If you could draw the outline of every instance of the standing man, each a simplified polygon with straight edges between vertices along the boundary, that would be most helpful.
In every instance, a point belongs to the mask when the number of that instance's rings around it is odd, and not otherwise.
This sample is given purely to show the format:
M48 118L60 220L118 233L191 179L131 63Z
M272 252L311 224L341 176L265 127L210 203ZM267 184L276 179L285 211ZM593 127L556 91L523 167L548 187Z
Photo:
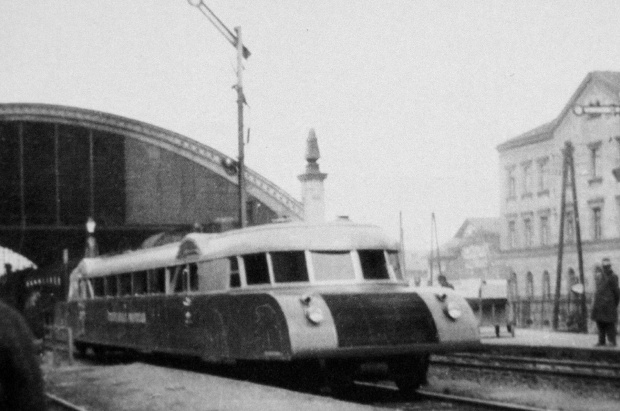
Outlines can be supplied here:
M609 258L602 259L602 274L596 282L596 288L592 310L591 317L597 324L598 330L598 342L595 346L605 346L606 336L610 346L616 347L616 324L618 320L618 312L617 308L620 300L620 292L618 280L618 276L613 272Z

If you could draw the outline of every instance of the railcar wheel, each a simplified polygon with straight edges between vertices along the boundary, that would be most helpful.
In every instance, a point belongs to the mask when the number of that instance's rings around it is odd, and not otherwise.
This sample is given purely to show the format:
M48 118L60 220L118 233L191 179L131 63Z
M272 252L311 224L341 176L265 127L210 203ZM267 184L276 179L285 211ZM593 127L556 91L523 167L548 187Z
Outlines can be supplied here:
M353 390L354 386L353 376L359 366L355 363L350 361L327 361L325 369L327 384L332 394L336 396L343 396L348 394Z
M429 365L429 354L422 354L413 356L397 357L388 362L389 370L390 374L400 391L401 395L406 397L410 397L414 395L419 386L426 382L426 378Z
M319 392L324 385L324 374L319 360L302 360L300 361L296 361L290 364L289 369L291 373L290 382L294 388L307 392L315 393Z
M86 344L77 342L74 345L75 349L77 353L80 357L84 357L86 356L86 352L88 348L88 347Z
M107 350L102 346L91 346L92 349L94 357L100 359L106 356Z

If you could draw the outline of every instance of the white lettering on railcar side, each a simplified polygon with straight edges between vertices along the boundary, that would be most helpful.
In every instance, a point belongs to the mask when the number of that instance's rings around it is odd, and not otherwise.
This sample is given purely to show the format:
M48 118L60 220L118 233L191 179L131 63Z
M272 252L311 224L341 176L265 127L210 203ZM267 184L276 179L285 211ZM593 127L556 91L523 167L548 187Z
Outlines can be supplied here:
M124 323L135 323L146 324L146 313L142 312L113 312L107 311L107 318L109 322Z

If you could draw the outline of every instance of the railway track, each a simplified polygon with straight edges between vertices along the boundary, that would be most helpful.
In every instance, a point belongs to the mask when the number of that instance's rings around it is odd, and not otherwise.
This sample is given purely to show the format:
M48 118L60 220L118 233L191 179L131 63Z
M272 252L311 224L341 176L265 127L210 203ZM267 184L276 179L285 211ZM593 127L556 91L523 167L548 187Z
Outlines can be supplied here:
M589 379L593 378L620 381L620 365L600 362L549 359L543 358L515 356L482 354L463 353L452 355L432 355L431 364L493 370L547 375Z
M74 411L87 411L87 409L83 407L78 406L66 400L54 395L50 393L45 393L46 397L48 401L48 409L51 411L67 411L65 410Z
M454 409L464 409L459 405L465 405L474 410L484 409L488 410L509 411L542 411L546 409L516 404L487 400L476 398L449 394L445 394L423 390L417 390L417 400L412 401L393 403L388 406L400 409L409 409L415 406L415 401L424 400L428 400L446 403L452 403L459 407ZM397 387L391 385L387 383L380 383L356 381L355 385L383 390L398 391ZM422 404L423 410L430 407L426 404ZM381 404L383 407L387 404Z

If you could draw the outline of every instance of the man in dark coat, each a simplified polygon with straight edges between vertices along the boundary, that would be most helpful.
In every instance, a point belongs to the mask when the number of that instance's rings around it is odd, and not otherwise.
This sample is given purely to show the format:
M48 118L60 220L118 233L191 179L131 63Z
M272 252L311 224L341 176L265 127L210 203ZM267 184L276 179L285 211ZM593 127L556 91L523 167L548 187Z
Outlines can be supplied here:
M25 321L17 311L0 301L0 410L7 411L19 411L24 410L33 411L46 410L43 381L38 359L34 349L32 335Z
M620 290L617 275L612 271L610 260L604 257L602 271L600 277L596 279L596 288L592 310L591 317L597 323L598 331L598 342L595 346L604 346L606 336L610 346L616 347L616 324L618 320L618 312L617 308L620 300Z

